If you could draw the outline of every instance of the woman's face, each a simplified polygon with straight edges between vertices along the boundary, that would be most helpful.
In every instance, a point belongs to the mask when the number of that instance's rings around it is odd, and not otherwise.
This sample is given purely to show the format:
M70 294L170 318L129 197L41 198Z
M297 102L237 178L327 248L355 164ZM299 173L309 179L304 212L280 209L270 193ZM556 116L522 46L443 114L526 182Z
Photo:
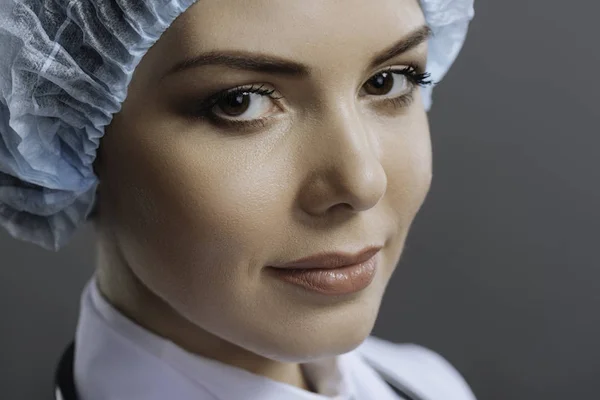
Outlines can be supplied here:
M121 112L117 114L102 141L100 175L100 218L112 231L112 240L139 281L181 315L206 332L265 357L282 361L303 360L350 351L366 338L374 325L384 290L399 259L409 228L429 189L432 175L429 129L418 85L425 66L427 29L417 0L310 0L296 1L254 0L201 0L180 16L138 65ZM270 267L319 253L330 252L356 253L369 246L380 246L375 274L367 288L346 294L326 294L277 278ZM227 95L228 89L243 88Z

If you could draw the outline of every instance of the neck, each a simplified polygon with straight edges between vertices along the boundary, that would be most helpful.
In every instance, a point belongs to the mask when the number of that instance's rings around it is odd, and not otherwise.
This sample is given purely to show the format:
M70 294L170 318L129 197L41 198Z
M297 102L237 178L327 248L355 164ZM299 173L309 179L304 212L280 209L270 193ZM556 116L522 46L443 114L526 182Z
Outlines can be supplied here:
M169 340L191 353L243 369L254 374L259 375L306 390L311 390L309 385L304 375L300 364L279 362L263 357L209 333L187 320L160 298L149 290L135 275L129 268L122 258L117 256L116 252L108 252L101 245L98 252L97 269L97 279L99 291L107 301L124 315L139 325L157 335Z

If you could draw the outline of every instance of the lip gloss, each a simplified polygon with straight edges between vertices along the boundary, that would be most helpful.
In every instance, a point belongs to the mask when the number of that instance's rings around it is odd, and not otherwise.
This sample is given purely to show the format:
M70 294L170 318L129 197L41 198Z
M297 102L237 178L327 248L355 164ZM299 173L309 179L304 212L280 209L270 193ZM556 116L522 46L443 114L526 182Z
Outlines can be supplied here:
M304 288L308 290L328 295L341 295L354 293L364 289L371 283L375 275L378 263L377 253L369 259L361 263L335 268L272 268L275 276L284 281Z

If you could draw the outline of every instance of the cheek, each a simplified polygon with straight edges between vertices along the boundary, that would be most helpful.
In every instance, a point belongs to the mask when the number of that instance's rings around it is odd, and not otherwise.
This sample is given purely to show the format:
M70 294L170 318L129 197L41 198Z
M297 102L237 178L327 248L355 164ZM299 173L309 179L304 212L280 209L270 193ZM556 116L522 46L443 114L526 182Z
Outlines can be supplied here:
M218 291L226 287L233 292L253 285L254 273L262 266L268 245L279 233L279 222L284 218L286 199L290 195L280 183L284 180L281 162L266 162L256 155L230 145L225 150L207 141L203 143L187 140L173 140L163 143L139 136L135 142L135 151L125 151L122 140L119 148L107 149L111 156L110 165L111 173L106 180L112 182L113 220L119 242L130 266L146 284L175 302L186 302L185 297L198 295L199 291L207 297L211 290Z
M396 267L412 224L430 189L432 178L432 153L429 128L425 111L419 111L403 117L401 124L387 124L385 128L384 141L383 164L386 172L388 185L382 206L388 215L393 217L396 223L395 234L389 239L390 270L387 279Z
M383 161L388 180L388 189L386 195L389 204L401 218L404 223L411 222L422 205L430 188L432 179L432 152L429 128L427 117L424 110L420 109L403 118L402 123L396 126L387 125L385 136L389 142L384 145L385 152Z

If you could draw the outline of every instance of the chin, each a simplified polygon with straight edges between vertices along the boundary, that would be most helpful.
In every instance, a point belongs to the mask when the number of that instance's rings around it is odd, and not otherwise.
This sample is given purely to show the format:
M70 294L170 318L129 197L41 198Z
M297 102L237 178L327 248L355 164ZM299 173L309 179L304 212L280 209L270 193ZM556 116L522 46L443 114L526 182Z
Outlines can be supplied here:
M273 331L269 332L269 336L255 337L256 341L245 341L242 346L249 350L266 358L281 362L303 363L322 358L340 355L351 351L358 347L371 333L375 323L379 309L381 298L357 299L354 303L332 309L323 308L313 310L312 314L299 317L295 320L289 320Z
M365 321L361 325L348 330L346 327L342 328L337 328L333 326L327 327L323 327L323 334L319 335L320 329L316 329L317 333L309 338L294 338L297 340L289 341L286 346L278 347L276 352L272 352L269 358L283 362L291 362L302 363L312 361L318 359L340 355L351 351L358 347L371 333L374 324L369 321ZM332 332L338 332L333 335Z

